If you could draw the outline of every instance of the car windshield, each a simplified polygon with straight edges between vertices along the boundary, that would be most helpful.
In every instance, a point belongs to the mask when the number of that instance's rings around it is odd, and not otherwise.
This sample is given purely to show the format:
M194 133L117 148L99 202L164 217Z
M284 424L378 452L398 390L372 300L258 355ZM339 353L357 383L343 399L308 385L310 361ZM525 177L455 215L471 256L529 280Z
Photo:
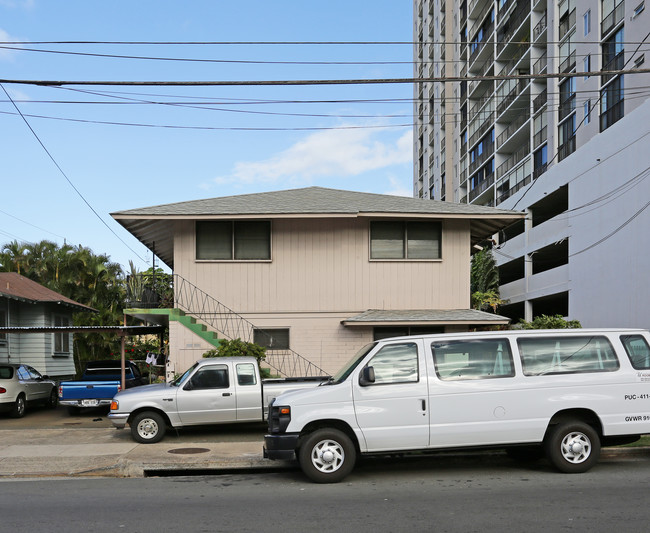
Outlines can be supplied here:
M199 363L197 362L180 376L173 381L171 383L172 386L179 386L183 383L196 367Z
M366 345L359 350L341 369L331 378L330 383L340 383L346 380L351 373L365 357L375 346L377 342L373 342Z

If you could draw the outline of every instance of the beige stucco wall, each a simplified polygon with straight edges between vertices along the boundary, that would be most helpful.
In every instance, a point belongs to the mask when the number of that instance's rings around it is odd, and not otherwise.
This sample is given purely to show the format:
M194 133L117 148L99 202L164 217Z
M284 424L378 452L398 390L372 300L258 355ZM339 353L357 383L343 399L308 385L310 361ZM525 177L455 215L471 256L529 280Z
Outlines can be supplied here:
M442 259L438 261L371 261L369 257L369 220L361 218L342 219L293 219L272 221L272 260L267 262L195 261L194 221L177 221L175 228L175 272L252 322L257 327L290 327L291 348L330 373L335 371L363 345L372 340L372 328L352 328L341 326L341 321L369 309L451 309L468 308L470 298L469 279L470 259L469 222L462 220L443 221L442 240ZM178 324L170 326L170 355L180 372L210 348L208 344Z

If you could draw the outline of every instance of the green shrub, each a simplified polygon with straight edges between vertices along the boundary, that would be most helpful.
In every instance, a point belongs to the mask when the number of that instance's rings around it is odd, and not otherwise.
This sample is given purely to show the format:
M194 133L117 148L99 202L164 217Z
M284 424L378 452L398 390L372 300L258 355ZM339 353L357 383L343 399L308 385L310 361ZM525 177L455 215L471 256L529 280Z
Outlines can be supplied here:
M220 357L235 357L248 356L255 357L259 365L266 357L265 348L257 344L243 341L239 338L232 340L221 340L219 346L204 353L203 358Z
M542 315L534 318L533 322L529 322L522 319L519 322L514 328L519 329L571 329L582 328L581 323L577 320L565 320L560 314L552 316Z

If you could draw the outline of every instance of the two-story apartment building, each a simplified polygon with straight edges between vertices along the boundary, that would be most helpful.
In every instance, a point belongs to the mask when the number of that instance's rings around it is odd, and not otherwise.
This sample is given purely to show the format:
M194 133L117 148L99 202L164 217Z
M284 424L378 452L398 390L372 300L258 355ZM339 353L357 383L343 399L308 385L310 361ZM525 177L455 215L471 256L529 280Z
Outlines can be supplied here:
M464 205L402 197L311 187L300 189L198 200L112 213L113 217L165 262L175 272L175 306L179 307L183 298L185 311L203 321L222 313L221 306L205 307L206 294L244 317L255 331L252 337L272 350L290 348L327 372L334 372L363 345L375 338L426 331L454 331L509 322L503 317L470 309L470 253L472 245L522 218L524 214L482 206ZM170 321L170 359L180 371L213 346L176 321ZM199 288L190 299L180 285ZM256 334L265 331L270 337Z

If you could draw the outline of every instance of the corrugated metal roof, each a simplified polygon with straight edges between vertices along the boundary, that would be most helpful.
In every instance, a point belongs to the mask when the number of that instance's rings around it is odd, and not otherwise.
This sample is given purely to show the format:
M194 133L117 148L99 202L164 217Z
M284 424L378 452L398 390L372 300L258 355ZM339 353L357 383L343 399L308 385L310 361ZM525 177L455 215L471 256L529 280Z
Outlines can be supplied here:
M422 310L368 310L358 315L345 319L342 323L349 326L357 325L361 326L376 325L386 325L449 324L508 324L511 320L507 317L472 309L460 309L446 310L424 309Z
M461 218L470 220L472 243L477 243L523 217L524 213L471 204L461 204L431 200L315 187L196 200L115 212L110 214L132 234L152 250L169 266L173 269L173 240L171 219L210 219L247 217L254 218L340 217L380 216L384 217L409 216L440 218Z
M95 309L75 301L60 294L33 281L26 277L14 272L0 272L0 296L27 302L36 303L48 302L49 303L62 304L89 311L95 311Z

